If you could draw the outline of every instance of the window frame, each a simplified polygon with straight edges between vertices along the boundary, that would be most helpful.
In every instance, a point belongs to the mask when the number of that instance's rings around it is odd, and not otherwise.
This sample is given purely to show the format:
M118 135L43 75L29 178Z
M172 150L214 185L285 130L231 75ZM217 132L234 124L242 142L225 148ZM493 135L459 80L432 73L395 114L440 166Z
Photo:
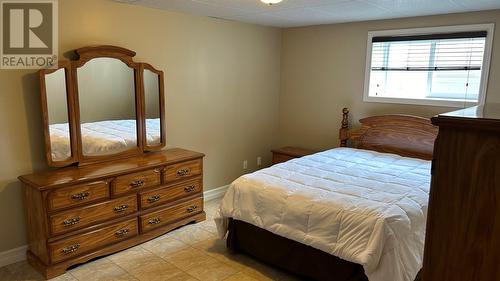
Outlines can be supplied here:
M368 31L366 61L363 99L364 102L388 103L435 106L452 107L460 107L478 105L484 105L486 98L488 80L490 65L495 23L489 23L487 24L459 25L451 26L429 27L422 28L400 29L372 31ZM451 100L445 98L423 99L380 97L369 96L370 84L372 53L372 41L373 37L388 36L400 36L447 33L464 32L472 32L475 31L486 31L487 33L485 44L483 64L481 68L481 75L478 102L461 101Z

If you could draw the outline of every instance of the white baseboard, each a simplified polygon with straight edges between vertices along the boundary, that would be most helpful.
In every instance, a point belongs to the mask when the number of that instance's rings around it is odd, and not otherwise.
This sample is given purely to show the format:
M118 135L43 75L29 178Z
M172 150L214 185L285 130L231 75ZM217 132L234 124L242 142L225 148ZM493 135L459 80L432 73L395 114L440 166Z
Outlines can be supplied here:
M26 258L27 245L25 245L20 247L5 251L0 253L0 267L1 267L21 261L25 260ZM216 199L223 197L229 186L230 185L225 185L227 186L223 186L213 189L204 192L204 201L208 201Z
M20 247L5 251L4 252L0 252L0 267L1 267L21 261L25 260L26 258L27 245L25 245Z
M216 199L223 197L227 190L229 186L230 185L226 185L213 189L209 190L204 192L204 200L207 201L213 200Z

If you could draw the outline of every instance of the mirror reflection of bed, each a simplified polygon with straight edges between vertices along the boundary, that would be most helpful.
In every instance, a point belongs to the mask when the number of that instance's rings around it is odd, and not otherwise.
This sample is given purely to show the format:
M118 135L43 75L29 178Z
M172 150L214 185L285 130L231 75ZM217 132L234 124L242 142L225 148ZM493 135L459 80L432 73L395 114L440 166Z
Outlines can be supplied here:
M137 134L135 102L135 83L134 70L120 60L113 58L94 58L77 69L77 82L80 117L80 127L82 138L82 151L84 156L94 156L114 154L137 146Z
M52 150L52 158L56 161L62 161L68 159L71 155L70 132L68 118L68 104L66 90L66 68L60 68L54 72L45 75L45 84L47 96L48 118L50 139Z
M82 123L81 127L83 150L84 155L89 156L109 155L124 151L137 146L136 133L136 120L124 119L122 120L106 120L94 122ZM54 161L60 161L66 159L71 156L69 134L69 128L67 123L60 123L56 124L51 124L49 127L51 137L52 155ZM148 144L160 143L160 118L146 119L146 126L148 131L147 138Z
M133 69L119 59L111 58L94 58L77 69L77 86L79 103L80 125L82 152L84 156L96 156L111 155L138 147L137 134L135 87L135 74ZM68 124L68 113L66 95L65 69L62 68L45 76L47 98L51 153L53 161L63 161L71 157L70 128ZM146 142L148 146L161 145L161 132L159 98L159 76L146 68L144 74L144 82Z
M146 144L152 146L159 145L161 142L160 134L161 136L159 97L159 78L157 74L148 69L144 69L144 85L145 107L146 125Z

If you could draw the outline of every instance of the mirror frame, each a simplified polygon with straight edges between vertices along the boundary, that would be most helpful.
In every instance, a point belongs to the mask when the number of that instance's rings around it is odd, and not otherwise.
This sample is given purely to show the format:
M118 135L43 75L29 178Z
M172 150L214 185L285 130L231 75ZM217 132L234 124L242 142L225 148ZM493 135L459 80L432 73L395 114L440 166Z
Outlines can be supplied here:
M145 151L157 151L162 149L166 144L166 133L165 110L164 79L164 75L163 71L155 69L153 66L147 63L140 63L140 74L141 76L139 80L141 83L141 101L143 101L141 105L141 109L144 114L144 117L142 121L142 126L143 130L142 135L142 140L143 146ZM145 95L144 74L146 69L152 72L158 76L159 89L158 98L159 103L160 119L160 144L156 145L147 145L146 118L146 112L145 103L146 99Z
M166 126L164 76L163 71L156 69L148 63L138 62L134 62L133 57L137 54L133 51L120 47L108 45L100 45L80 48L75 50L77 56L77 60L65 61L60 61L58 69L44 69L39 71L41 91L41 103L44 127L45 152L48 165L52 167L62 167L71 165L76 163L80 166L136 156L152 151L160 150L166 146ZM91 60L95 58L105 58L105 57L118 59L134 70L135 96L137 147L113 154L98 156L86 156L83 154L81 132L79 99L77 70ZM68 105L68 121L70 129L71 158L63 161L53 161L50 140L46 87L45 80L45 75L56 71L61 68L65 68L66 76L67 99ZM160 137L161 141L159 145L151 146L147 146L146 139L145 124L146 120L145 115L145 100L143 78L144 69L147 69L159 75L160 129L161 136Z
M58 61L58 68L44 69L40 70L39 72L40 94L42 110L42 118L44 133L45 153L48 165L52 167L64 167L76 163L78 158L77 153L77 141L75 123L74 117L75 115L73 88L72 66L70 61ZM52 157L52 151L49 127L49 120L48 101L45 77L48 74L53 73L61 69L65 69L66 97L68 117L67 117L70 135L70 146L71 156L65 160L59 161L54 161Z
M134 62L132 58L134 57L136 53L130 50L124 48L112 46L99 46L95 47L85 47L74 50L79 57L75 62L74 60L72 70L74 91L75 109L75 117L77 144L77 153L80 164L87 164L124 158L138 155L143 152L143 146L141 140L141 135L143 130L141 121L143 114L141 109L140 80L139 69L140 64ZM134 70L135 105L136 117L136 137L137 147L113 154L98 156L88 156L84 155L81 131L81 126L78 81L78 69L80 68L90 61L96 58L113 58L121 61Z

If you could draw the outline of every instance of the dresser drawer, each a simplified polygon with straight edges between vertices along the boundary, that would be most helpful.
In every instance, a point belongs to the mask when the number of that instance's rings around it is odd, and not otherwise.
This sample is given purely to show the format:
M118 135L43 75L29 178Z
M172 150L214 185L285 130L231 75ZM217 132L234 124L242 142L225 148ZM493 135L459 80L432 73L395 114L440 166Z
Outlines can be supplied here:
M197 175L200 175L202 170L202 159L190 161L176 164L168 166L167 167L164 174L164 182L166 183L175 181L180 179Z
M101 221L126 215L137 211L137 199L136 195L128 196L129 197L120 198L101 203L83 207L53 215L50 218L50 226L52 234L57 234L84 227Z
M148 214L141 216L140 219L141 228L143 232L150 230L188 216L201 212L203 209L203 198L197 198L192 200L172 206L163 210L158 211Z
M94 249L130 238L138 235L137 218L132 219L90 232L71 237L58 242L52 243L49 246L49 251L52 262L55 263L90 251Z
M198 179L192 181L184 182L178 185L168 187L164 187L150 191L146 192L140 194L140 205L142 209L146 209L155 206L184 197L199 193L202 191L202 179Z
M51 210L55 210L64 208L77 206L88 203L103 199L109 198L109 193L108 182L104 181L99 181L80 185L76 185L62 188L50 192L47 197L48 205Z
M157 169L153 169L125 175L116 177L112 182L112 191L114 195L118 195L126 193L148 187L152 187L160 185L160 171Z

